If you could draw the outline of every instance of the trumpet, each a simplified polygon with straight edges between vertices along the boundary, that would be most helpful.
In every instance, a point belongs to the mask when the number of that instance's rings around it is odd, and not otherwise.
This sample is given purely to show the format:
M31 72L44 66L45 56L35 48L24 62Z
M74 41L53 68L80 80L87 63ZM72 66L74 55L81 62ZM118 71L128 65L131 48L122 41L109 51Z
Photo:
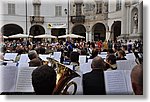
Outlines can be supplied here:
M77 84L73 81L70 82L70 80L71 80L76 77L80 77L80 75L74 71L64 65L60 63L54 59L50 58L47 59L51 62L51 66L54 68L55 68L57 75L56 86L53 91L53 94L56 95L61 95L59 94L63 95L67 95L68 93L68 91L69 87L73 85L74 87L74 91L73 89L72 95L74 95L76 93L77 89Z

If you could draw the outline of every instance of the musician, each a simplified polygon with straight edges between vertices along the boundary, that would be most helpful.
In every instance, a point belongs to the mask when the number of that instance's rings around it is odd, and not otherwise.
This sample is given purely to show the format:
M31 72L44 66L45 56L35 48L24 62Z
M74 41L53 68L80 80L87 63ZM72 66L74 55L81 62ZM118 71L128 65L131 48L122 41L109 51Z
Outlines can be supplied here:
M107 55L110 55L115 54L114 50L112 49L108 49L107 51Z
M38 56L36 51L35 50L31 50L30 52L29 50L28 56L30 60L29 65L29 67L34 67L41 66L43 62L42 61Z
M117 60L127 60L125 57L126 55L124 51L123 50L119 50L117 53L118 57L117 55Z
M37 95L51 95L56 85L56 74L55 70L51 67L47 65L43 65L35 69L32 73L32 83L34 90Z
M44 43L42 43L36 50L38 54L45 54L46 51Z
M132 87L135 94L136 95L143 95L143 66L140 64L137 65L132 69L131 76Z
M93 48L92 53L89 59L91 59L95 58L98 54L98 49L94 49Z
M111 54L107 56L106 59L106 67L107 69L105 70L116 70L117 69L116 60L116 56L113 54Z
M97 56L93 59L91 66L92 70L92 71L88 73L84 74L83 75L83 94L86 95L104 95L106 94L105 89L104 77L104 73L103 71L105 68L105 63L103 59L101 57Z
M70 61L71 61L70 65L73 65L73 70L75 71L79 70L79 53L75 51L73 51L72 53L71 51L70 57Z

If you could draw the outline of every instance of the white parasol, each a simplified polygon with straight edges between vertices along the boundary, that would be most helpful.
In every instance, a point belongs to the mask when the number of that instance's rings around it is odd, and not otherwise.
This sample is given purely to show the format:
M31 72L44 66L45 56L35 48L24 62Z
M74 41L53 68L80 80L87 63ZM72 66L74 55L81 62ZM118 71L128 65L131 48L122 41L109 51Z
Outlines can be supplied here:
M44 35L40 35L33 37L36 38L58 38L55 36L50 35L46 34L42 34Z
M4 40L5 39L9 38L7 36L3 36Z
M64 35L57 37L60 38L68 38L66 37L75 38L86 38L84 37L79 35L73 34L66 34L68 35Z
M15 35L9 36L9 38L27 38L32 37L34 36L23 34L17 34Z

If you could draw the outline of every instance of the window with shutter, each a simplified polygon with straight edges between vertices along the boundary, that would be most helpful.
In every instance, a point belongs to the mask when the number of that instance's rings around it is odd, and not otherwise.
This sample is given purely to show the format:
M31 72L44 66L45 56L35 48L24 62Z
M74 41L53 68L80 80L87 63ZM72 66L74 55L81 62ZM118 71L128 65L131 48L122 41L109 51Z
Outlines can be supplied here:
M56 5L55 8L55 16L60 17L58 16L62 16L62 6L58 5Z
M122 10L121 9L121 0L117 0L116 5L116 11Z
M8 14L11 15L15 15L15 4L9 3L8 4Z

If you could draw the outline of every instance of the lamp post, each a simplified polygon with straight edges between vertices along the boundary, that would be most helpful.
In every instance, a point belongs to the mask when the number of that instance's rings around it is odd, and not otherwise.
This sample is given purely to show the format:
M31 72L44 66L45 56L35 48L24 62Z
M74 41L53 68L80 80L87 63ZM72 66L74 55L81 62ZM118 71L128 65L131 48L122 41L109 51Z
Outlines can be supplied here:
M26 12L26 35L28 33L27 30L27 0L25 0L25 4Z
M69 0L68 0L67 5L67 9L64 9L65 13L66 15L67 13L67 24L68 22L67 27L67 34L69 34Z

